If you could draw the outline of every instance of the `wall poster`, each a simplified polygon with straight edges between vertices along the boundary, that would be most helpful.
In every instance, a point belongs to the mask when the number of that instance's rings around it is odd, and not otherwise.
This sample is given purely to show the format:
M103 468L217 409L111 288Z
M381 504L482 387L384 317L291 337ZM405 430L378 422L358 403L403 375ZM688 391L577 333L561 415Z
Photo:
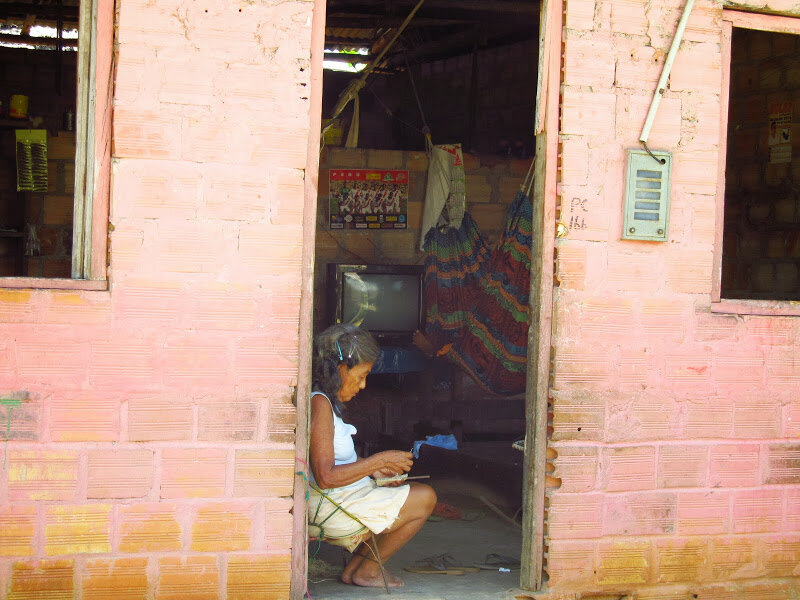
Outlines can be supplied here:
M329 178L330 189L329 196L330 229L407 229L408 191L409 176L407 170L334 169L330 169Z
M792 102L772 102L769 106L769 133L768 142L770 153L769 162L773 164L784 163L791 163L792 159L791 131L792 127Z

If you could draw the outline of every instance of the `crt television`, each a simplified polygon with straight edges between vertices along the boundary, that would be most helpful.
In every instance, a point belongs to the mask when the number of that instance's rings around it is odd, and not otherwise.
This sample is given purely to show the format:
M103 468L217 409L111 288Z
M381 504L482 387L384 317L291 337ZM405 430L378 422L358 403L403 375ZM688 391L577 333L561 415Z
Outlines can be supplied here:
M349 322L371 332L380 345L410 346L414 331L421 328L423 316L422 296L424 267L420 265L387 265L330 263L328 267L327 279L329 295L328 305L332 322L337 323Z

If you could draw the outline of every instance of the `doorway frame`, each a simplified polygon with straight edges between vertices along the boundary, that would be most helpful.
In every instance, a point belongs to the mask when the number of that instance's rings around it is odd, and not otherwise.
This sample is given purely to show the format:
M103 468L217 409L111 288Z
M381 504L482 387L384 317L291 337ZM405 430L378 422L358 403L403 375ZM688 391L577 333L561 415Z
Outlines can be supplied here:
M524 590L539 591L543 586L545 493L548 407L550 386L554 262L557 198L558 138L560 122L560 94L564 0L543 0L540 11L538 73L535 126L536 142L535 176L533 196L533 222L542 235L535 236L531 267L531 321L529 329L526 393L526 439L523 468L523 535L520 585ZM326 0L314 0L311 34L311 62L309 108L309 129L304 190L301 298L300 302L298 383L296 394L297 423L295 441L296 472L306 469L308 463L309 405L313 319L313 288L320 139L322 111L322 64L326 15ZM294 477L290 594L291 600L302 600L306 590L307 566L306 481L300 474Z
M291 551L290 600L302 600L307 587L307 536L306 501L307 481L303 475L308 469L308 444L310 424L309 404L311 388L311 364L313 337L313 307L316 222L320 153L320 138L322 114L323 63L326 12L327 0L314 0L311 28L309 98L309 126L304 177L304 201L302 221L302 248L301 285L298 340L298 368L296 393L295 470L292 499L292 513L293 517Z
M542 0L540 15L539 58L535 123L536 155L534 172L533 211L534 230L538 224L540 235L533 237L534 243L531 265L531 318L529 333L526 396L526 438L523 467L523 539L521 557L520 585L523 590L540 591L543 586L546 473L547 429L550 392L551 346L553 332L554 272L556 228L561 72L564 0Z

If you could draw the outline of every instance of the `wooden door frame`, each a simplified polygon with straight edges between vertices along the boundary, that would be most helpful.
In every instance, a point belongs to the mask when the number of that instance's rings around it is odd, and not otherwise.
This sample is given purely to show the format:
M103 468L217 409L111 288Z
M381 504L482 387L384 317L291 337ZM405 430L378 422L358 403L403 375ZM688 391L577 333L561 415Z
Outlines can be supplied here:
M296 397L295 472L307 472L308 456L309 412L308 408L311 388L311 363L313 336L313 293L315 245L322 110L323 62L326 10L326 0L314 0L311 34L311 55L309 95L309 127L304 186L304 199L302 233L302 262L299 325L299 352ZM305 594L307 575L307 537L306 500L307 482L303 476L296 475L294 479L293 496L293 518L290 587L290 599L301 600Z
M520 585L525 590L540 591L543 584L547 427L550 384L554 262L557 195L558 142L560 121L560 101L563 13L563 0L543 0L540 15L539 60L536 118L536 153L534 190L532 199L534 228L530 294L531 310L528 351L526 398L526 438L524 462L523 503L523 536Z
M522 566L519 583L524 590L540 590L543 582L545 472L551 347L558 145L562 46L563 0L543 0L540 15L539 59L536 119L536 157L533 199L533 222L540 235L535 235L531 271L531 319L528 344L528 375L526 389L526 445L524 460ZM311 40L310 111L304 194L301 304L300 308L298 384L296 395L297 420L295 443L296 471L305 470L308 458L308 402L311 378L311 353L313 322L313 279L319 164L319 133L321 129L322 95L322 58L324 46L326 0L314 0ZM302 476L295 476L293 495L293 521L290 596L292 600L301 600L306 590L307 564L306 484Z

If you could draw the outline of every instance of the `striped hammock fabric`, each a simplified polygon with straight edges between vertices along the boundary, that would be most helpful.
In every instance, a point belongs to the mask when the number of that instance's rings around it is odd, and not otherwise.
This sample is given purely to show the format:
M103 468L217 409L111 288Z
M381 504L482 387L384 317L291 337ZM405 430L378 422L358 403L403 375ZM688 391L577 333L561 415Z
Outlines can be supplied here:
M495 248L489 248L470 215L466 212L460 228L433 229L428 233L425 243L426 256L424 290L426 311L425 334L440 356L459 366L487 391L501 395L514 395L525 390L527 345L529 321L529 294L532 238L532 206L528 196L521 190L510 205L504 230Z

